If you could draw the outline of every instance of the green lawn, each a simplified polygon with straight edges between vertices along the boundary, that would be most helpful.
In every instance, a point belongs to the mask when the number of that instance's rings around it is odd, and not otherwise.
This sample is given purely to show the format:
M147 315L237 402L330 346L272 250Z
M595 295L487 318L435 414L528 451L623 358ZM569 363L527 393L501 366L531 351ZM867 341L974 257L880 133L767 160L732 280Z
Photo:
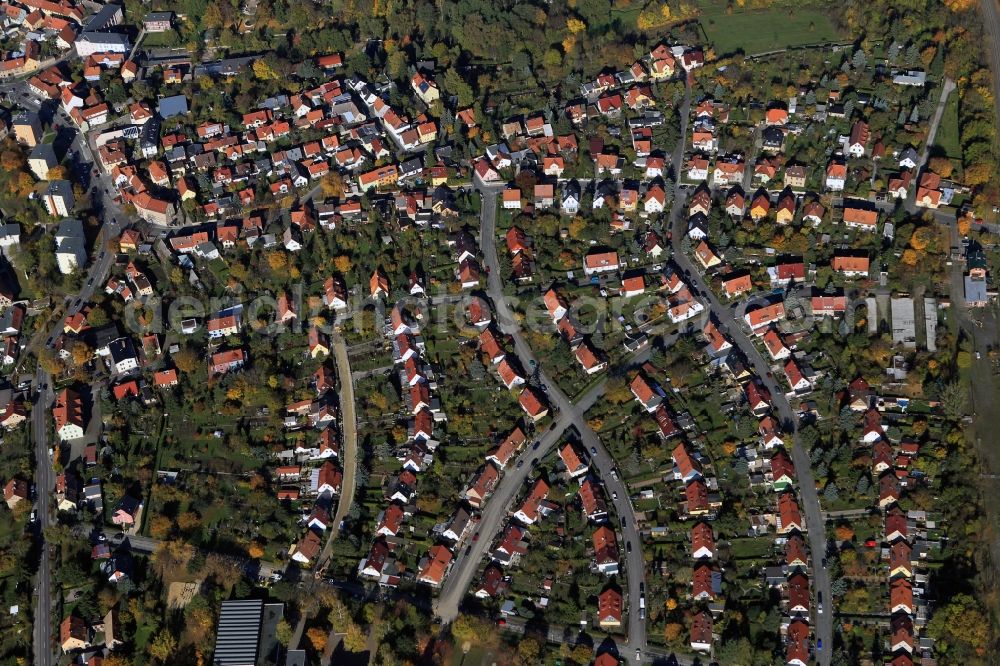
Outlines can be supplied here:
M773 542L769 539L765 537L759 538L740 538L731 540L731 550L734 557L739 558L762 558L767 556L773 551Z
M774 7L762 10L733 9L731 14L726 14L726 3L714 0L704 3L700 23L719 56L739 51L749 55L771 51L783 48L835 41L839 37L828 17L817 9L798 7Z
M951 94L947 102L935 138L935 146L941 150L948 157L954 159L961 159L958 107L959 98L958 94Z

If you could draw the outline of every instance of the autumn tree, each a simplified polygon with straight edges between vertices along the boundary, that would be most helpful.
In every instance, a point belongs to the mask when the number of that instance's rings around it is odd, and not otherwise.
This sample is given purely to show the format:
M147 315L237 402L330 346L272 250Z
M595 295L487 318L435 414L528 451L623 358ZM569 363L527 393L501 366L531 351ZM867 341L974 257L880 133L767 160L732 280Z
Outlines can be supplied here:
M354 653L363 653L367 648L367 634L357 623L351 622L348 626L343 640L344 648L348 651Z
M841 524L836 527L835 532L836 538L841 541L850 541L854 536L854 531L849 525L845 524Z
M263 557L265 552L262 544L258 541L252 541L249 545L247 551L249 557L253 559L259 559Z
M130 666L131 661L123 655L117 654L109 654L103 658L103 666Z
M188 564L194 556L194 550L192 546L183 542L175 540L168 540L160 543L154 551L151 557L151 562L153 570L162 581L174 578L180 573L186 570Z
M184 640L197 646L208 647L207 642L210 638L215 621L214 614L205 602L198 603L202 599L196 599L185 609L185 621Z
M278 623L276 627L275 634L277 641L284 646L288 646L293 633L293 629L290 623L283 617Z
M38 364L48 375L58 375L62 373L64 367L61 361L54 352L47 348L38 351Z
M177 516L177 523L179 528L183 531L188 532L197 528L200 524L200 517L196 512L190 511L186 511Z
M488 626L486 622L477 617L465 614L461 614L451 625L451 633L457 643L460 644L465 642L474 643L481 643L492 635L492 627Z
M0 167L9 172L15 172L21 169L25 163L25 159L23 154L15 144L13 149L5 150L0 154Z
M928 632L935 640L935 652L942 657L947 656L947 663L978 663L986 653L989 642L990 623L982 603L972 596L965 594L958 594L950 599L947 603L937 608L928 625Z
M150 518L150 535L156 539L164 539L169 535L173 527L172 521L167 517L163 515L156 515Z
M344 192L344 186L342 177L338 171L330 171L327 175L322 178L320 184L323 195L327 198L338 198L343 196Z
M541 647L536 639L528 638L524 638L518 644L518 655L524 664L534 664L539 663L539 659L541 651Z
M328 633L319 627L311 627L306 631L307 638L315 651L322 653L326 646L328 638Z
M186 348L172 355L173 361L179 370L184 373L191 373L197 368L198 362L198 357L193 350Z
M156 660L160 662L165 662L175 654L177 646L177 640L169 630L162 630L154 639L148 648L149 654Z
M258 58L253 61L252 70L256 78L263 80L275 80L279 78L279 75L268 61L264 58Z
M71 354L73 365L79 367L84 365L93 358L93 349L85 342L81 340L75 340L71 347Z
M914 231L909 241L910 246L917 251L923 251L927 249L931 240L930 236L931 232L927 227L920 227Z
M337 271L342 274L347 274L352 269L352 261L350 256L346 255L339 255L334 260L334 265Z
M943 178L951 178L953 171L953 165L950 159L946 157L937 156L935 157L931 157L928 161L928 169Z
M665 625L664 630L664 638L669 643L674 643L679 639L684 629L684 625L676 622L670 622Z
M957 229L959 234L966 237L969 233L971 228L972 216L970 215L965 215L957 219Z
M287 266L287 255L282 251L276 251L267 252L266 258L268 265L272 271L279 272Z

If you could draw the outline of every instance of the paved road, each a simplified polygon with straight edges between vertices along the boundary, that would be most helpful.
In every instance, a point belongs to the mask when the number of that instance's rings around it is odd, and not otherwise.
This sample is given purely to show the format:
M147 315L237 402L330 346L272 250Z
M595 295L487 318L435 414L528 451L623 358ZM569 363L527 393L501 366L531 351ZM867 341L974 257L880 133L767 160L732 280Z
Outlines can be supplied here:
M550 380L525 339L504 295L496 243L496 187L480 189L482 197L480 241L487 270L487 291L493 303L499 328L513 339L515 353L525 370L538 367L538 378L555 413L555 422L540 438L537 447L529 449L519 457L525 462L519 470L516 463L509 467L483 512L478 527L479 539L472 543L468 553L460 553L446 581L437 603L437 615L445 621L453 619L487 548L501 528L509 506L520 490L532 469L534 460L542 458L561 441L565 430L572 426L579 433L580 441L590 455L592 468L604 481L606 491L617 515L625 524L619 523L630 607L638 610L638 600L642 594L645 570L640 537L628 491L621 479L610 475L616 464L597 436L586 423L583 409L573 403L557 385ZM629 618L629 640L625 648L627 656L646 646L646 626L635 611Z
M830 583L828 573L818 562L826 553L825 525L808 454L798 439L796 416L782 390L770 375L770 368L756 347L742 329L743 323L736 310L720 303L699 270L682 250L681 242L686 233L685 193L679 190L671 213L673 225L673 259L684 273L693 290L702 294L702 299L725 331L754 367L756 373L771 393L773 405L786 431L792 433L793 443L791 453L799 483L800 496L808 532L808 538L813 559L812 583L813 591L824 596L827 612L814 616L815 636L828 646L832 646L832 617ZM829 665L831 649L816 653L820 666Z
M343 477L338 505L326 543L317 560L316 572L313 577L306 580L304 594L310 594L315 586L321 579L331 555L333 544L340 531L339 526L349 511L355 495L357 464L357 423L353 381L347 346L342 336L335 333L331 339L340 387L339 399L343 439ZM289 649L297 649L305 630L307 615L302 613L289 641Z
M466 550L461 550L456 554L453 566L444 583L435 604L435 614L444 622L449 622L457 618L459 607L477 572L478 566L492 544L495 536L502 527L511 505L524 485L533 467L531 461L535 458L540 459L550 452L561 439L561 434L569 425L569 417L561 414L556 422L538 438L536 447L529 448L508 465L501 481L486 504L477 526L478 539L472 542Z
M1000 338L997 316L998 306L993 302L985 309L973 311L966 307L964 297L964 262L955 261L951 267L950 282L951 311L965 334L972 340L974 352L971 369L971 387L968 411L972 414L976 448L980 456L982 472L980 486L988 519L994 526L989 544L994 568L1000 561L1000 532L995 528L1000 522L997 510L1000 505L1000 484L995 483L1000 467L1000 453L992 438L988 437L984 440L983 435L989 433L996 416L1000 411L1000 402L997 383L998 379L993 369L989 349L995 349ZM960 247L961 241L956 224L951 224L951 245Z
M702 294L702 302L706 304L722 328L742 351L772 395L772 402L786 430L790 430L793 437L791 453L800 487L800 496L808 530L808 537L813 559L812 586L814 593L823 593L828 612L814 616L814 635L828 646L832 646L832 598L828 573L819 563L819 558L825 557L826 547L825 525L808 454L799 441L797 431L797 419L783 392L769 374L770 369L761 354L741 328L742 320L737 320L735 310L720 303L697 267L682 250L682 242L687 232L686 191L676 187L675 200L671 210L671 239L674 261L684 273L694 292ZM686 143L687 121L689 115L690 89L688 85L688 94L682 114L681 142L673 156L675 173L680 174L680 165ZM828 666L831 652L830 648L815 654L820 666Z
M334 355L337 365L340 388L339 396L343 443L343 477L340 496L330 535L318 561L325 564L329 558L333 542L339 532L339 526L349 511L354 500L357 465L357 431L356 406L352 372L345 342L341 335L335 333L331 339Z
M53 654L52 631L52 596L54 592L52 581L51 548L44 538L44 530L53 523L50 494L54 488L54 477L49 447L58 448L57 444L49 442L47 418L53 397L52 379L39 367L35 377L35 389L45 386L46 390L38 390L32 413L32 433L36 461L35 480L40 536L40 558L33 632L33 647L35 662L38 666L47 666L52 663ZM105 223L96 241L93 255L97 257L83 277L78 293L67 298L66 315L73 315L89 300L96 286L102 285L110 269L114 257L106 248L106 240L120 232L118 216L125 220L120 209L103 188L98 191L94 206L103 214ZM69 151L76 155L76 163L84 173L96 163L85 137L77 130L59 103L46 102L46 106L54 108L54 120L69 131L75 132ZM23 81L14 81L0 87L0 91L8 94L21 106L34 110L42 109L42 104L30 94L25 95L27 88ZM62 331L63 318L57 317L48 331L40 331L29 342L21 359L44 343L49 348ZM79 182L81 173L77 173L73 179Z
M31 427L36 461L36 470L35 481L37 500L36 508L41 534L52 524L52 515L50 494L54 487L54 476L49 454L48 430L46 418L52 397L51 387L47 387L45 391L40 391L32 411ZM33 632L34 658L36 666L49 666L52 662L53 651L52 636L52 578L51 549L49 543L41 536L41 551L36 590L36 597ZM35 377L36 386L49 385L49 379L40 368Z
M929 127L927 138L921 151L915 173L920 174L927 162L930 148L934 143L937 131L946 106L947 98L955 88L955 84L951 79L945 78L942 87L941 94ZM906 199L906 208L912 214L917 210L915 203L917 187L915 182L911 187Z

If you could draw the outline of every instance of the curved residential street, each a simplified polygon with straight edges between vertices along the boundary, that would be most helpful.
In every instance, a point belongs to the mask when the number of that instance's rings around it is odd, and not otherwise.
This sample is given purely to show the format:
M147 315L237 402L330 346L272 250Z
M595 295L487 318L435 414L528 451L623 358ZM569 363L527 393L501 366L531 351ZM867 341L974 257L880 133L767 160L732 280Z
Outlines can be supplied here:
M731 308L720 303L699 270L682 250L681 243L686 234L687 222L684 212L686 194L679 189L671 214L673 257L694 292L699 293L718 323L721 330L726 333L753 366L756 374L771 393L772 403L786 431L793 435L793 444L790 449L796 473L812 558L811 578L813 594L822 594L828 612L813 615L812 619L816 640L822 640L824 646L832 646L833 621L832 598L828 573L820 563L826 552L826 536L825 525L808 454L799 441L797 418L782 390L772 376L768 364L742 328L742 308ZM816 657L821 666L829 665L832 649L816 651Z
M331 346L336 363L339 382L339 390L340 420L343 438L342 458L343 478L336 513L333 519L331 533L318 560L321 566L328 561L333 542L339 532L339 526L349 511L354 500L357 468L357 423L355 409L354 383L346 344L344 338L335 332L331 337Z
M524 369L538 367L538 378L546 393L556 420L540 437L537 448L528 448L518 459L526 461L520 469L514 464L505 470L504 475L482 513L478 528L479 538L471 546L468 552L459 554L437 602L436 613L445 622L453 619L486 551L501 528L510 506L532 471L534 460L542 458L563 440L563 433L572 426L579 434L580 442L591 457L591 469L603 479L608 498L621 522L615 526L622 538L621 546L626 570L629 609L637 609L645 574L640 537L628 491L621 479L609 474L615 467L614 461L597 436L587 425L582 409L571 401L559 387L546 376L544 369L527 343L504 295L497 249L496 213L498 188L480 188L482 199L480 241L488 276L488 294L492 300L500 330L513 339L515 352ZM629 613L628 642L619 646L622 657L632 659L637 649L641 651L646 648L646 626L636 613ZM599 392L590 391L588 397L591 402ZM628 553L627 543L633 547Z

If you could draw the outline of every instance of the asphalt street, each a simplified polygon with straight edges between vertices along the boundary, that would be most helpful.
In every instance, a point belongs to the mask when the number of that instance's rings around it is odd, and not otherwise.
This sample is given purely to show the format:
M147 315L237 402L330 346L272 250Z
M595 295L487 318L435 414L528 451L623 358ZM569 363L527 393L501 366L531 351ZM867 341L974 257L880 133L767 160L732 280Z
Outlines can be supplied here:
M821 593L826 605L824 614L815 613L812 621L816 638L826 646L831 646L833 628L829 577L826 569L818 563L826 554L826 540L825 525L808 454L799 441L797 431L797 418L783 392L774 379L770 368L761 354L744 331L742 318L737 318L742 309L735 309L720 303L699 270L683 251L680 243L686 234L687 220L685 211L686 195L683 190L678 190L671 216L673 224L673 260L683 272L693 291L699 293L720 326L753 366L757 375L771 393L773 405L785 430L793 436L793 444L790 452L795 467L803 513L805 517L813 563L811 581L814 595ZM831 652L830 648L816 652L816 657L821 666L829 664ZM814 601L813 608L818 609L818 603Z
M35 376L36 399L32 411L31 427L34 444L35 464L36 511L39 526L40 554L33 633L34 663L38 666L49 666L53 661L52 618L52 577L51 550L44 538L45 531L53 522L51 495L55 483L50 446L58 455L58 444L49 440L48 414L54 397L51 378L39 366ZM125 219L111 195L110 183L99 179L102 183L93 194L98 198L93 203L103 216L105 222L97 237L90 267L81 277L81 286L75 295L66 298L65 315L74 315L89 300L98 285L103 285L114 258L113 254L107 250L106 240L120 233L119 219ZM75 175L76 182L86 181L86 170L97 164L85 136L76 131L69 117L58 103L48 101L45 106L51 109L53 119L61 128L75 133L68 150L75 158L76 165L84 171ZM15 80L0 86L0 94L6 95L22 107L37 111L42 109L42 103L29 92L23 80ZM39 332L26 347L25 352L36 349L43 339L46 347L51 347L63 328L63 318L57 318L50 330Z
M813 560L811 580L814 595L821 593L826 602L826 613L813 615L814 636L828 649L815 652L820 666L829 666L833 629L829 575L825 568L818 564L818 558L825 558L826 548L825 526L808 455L798 440L797 419L782 391L772 377L770 369L758 350L741 328L742 320L735 320L736 309L721 305L700 271L683 251L682 242L687 233L686 189L676 188L675 199L670 212L672 259L682 271L692 290L699 295L720 326L753 365L757 374L771 393L773 404L786 430L790 430L793 437L791 453L798 481L803 511L807 525L809 542ZM682 124L679 142L673 154L673 166L676 175L681 173L684 147L687 143L687 132L690 102L690 85L681 113Z
M590 457L591 469L603 480L609 501L619 519L615 526L619 533L627 583L629 615L627 644L620 646L624 657L632 658L637 649L641 652L646 646L646 623L638 617L638 599L643 595L645 567L642 556L641 539L627 488L617 475L611 475L616 464L599 439L586 423L583 410L572 402L548 376L525 339L504 294L496 243L496 195L499 187L480 188L482 197L480 241L488 276L488 294L492 300L500 330L514 341L514 351L524 369L537 369L538 382L543 386L554 413L555 422L539 438L537 446L528 449L509 467L483 510L478 527L479 538L464 552L460 552L444 585L437 604L436 614L445 622L453 619L486 551L502 527L511 504L533 471L534 464L564 440L564 432L572 426Z

